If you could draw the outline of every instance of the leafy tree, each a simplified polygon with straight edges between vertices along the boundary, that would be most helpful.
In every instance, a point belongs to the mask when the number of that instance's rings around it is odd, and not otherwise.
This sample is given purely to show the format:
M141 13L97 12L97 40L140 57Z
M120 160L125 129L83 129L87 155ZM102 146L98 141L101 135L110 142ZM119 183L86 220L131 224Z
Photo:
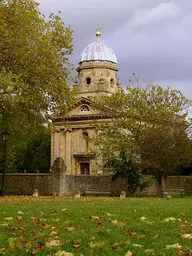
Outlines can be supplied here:
M71 27L65 27L60 14L56 15L51 13L48 19L39 12L38 3L32 0L8 0L0 3L0 98L0 134L6 127L11 135L9 139L9 165L14 161L16 148L26 147L27 140L30 140L34 133L38 131L44 122L49 118L49 114L60 109L61 112L66 111L67 107L72 102L71 89L67 84L72 68L69 63L69 57L72 53L72 31Z
M33 138L29 142L27 146L27 149L19 154L16 155L16 159L15 164L17 169L21 172L25 171L30 172L40 172L45 173L43 172L48 172L50 168L50 157L51 147L50 149L51 141L51 133L50 128L45 128L45 130L33 136Z
M131 154L140 158L140 163L143 169L150 170L150 174L156 174L162 177L162 184L164 187L164 180L166 176L172 174L176 170L176 166L181 163L187 165L190 158L190 152L189 147L190 141L188 129L190 125L186 118L186 111L192 102L185 98L180 91L167 88L163 89L160 85L148 84L144 86L136 79L134 84L130 79L131 84L128 86L126 91L121 91L109 97L95 98L94 107L100 110L110 117L110 121L104 124L99 126L100 133L96 141L100 153L105 161L110 160L111 156L118 158L120 152L123 152L131 157L127 160L132 159ZM127 168L125 163L124 170Z

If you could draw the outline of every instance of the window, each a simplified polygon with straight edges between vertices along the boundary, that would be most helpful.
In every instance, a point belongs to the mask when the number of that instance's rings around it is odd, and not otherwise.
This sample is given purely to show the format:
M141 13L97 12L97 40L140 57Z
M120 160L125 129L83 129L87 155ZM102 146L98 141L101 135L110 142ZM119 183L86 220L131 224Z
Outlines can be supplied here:
M83 105L81 108L81 111L89 111L89 107L87 105Z
M90 85L91 83L91 78L89 77L86 78L87 85Z
M83 175L89 175L90 173L90 167L89 163L80 163L80 173Z
M112 86L113 87L115 83L115 81L112 77L110 80L111 87Z

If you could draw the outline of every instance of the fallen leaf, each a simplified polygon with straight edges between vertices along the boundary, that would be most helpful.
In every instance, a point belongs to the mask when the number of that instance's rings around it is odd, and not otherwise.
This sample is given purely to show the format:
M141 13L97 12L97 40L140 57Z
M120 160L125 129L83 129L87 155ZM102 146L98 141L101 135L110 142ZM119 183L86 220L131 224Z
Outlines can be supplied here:
M128 252L124 255L127 256L132 256L132 252L130 251L126 251Z
M20 239L22 240L24 236L24 231L23 233L22 231L18 233Z
M56 231L53 230L49 235L50 236L54 236L58 234L58 231L54 230Z
M90 248L98 248L104 246L105 242L106 241L100 241L96 243L90 242L89 244Z
M161 236L158 234L156 235L155 236L154 234L153 239L159 238Z
M31 248L32 246L32 242L26 242L25 245L26 248Z
M22 214L20 215L25 214L21 211L18 211L18 214Z
M96 226L96 229L100 228L101 226L102 228L102 223L100 222L98 222Z
M50 247L55 246L60 246L61 244L62 243L58 240L51 240L50 242L46 242L46 246Z
M144 251L146 254L150 254L154 255L155 253L156 252L152 249L147 249Z
M82 247L78 244L75 244L73 245L75 249L76 248L78 250L82 249L80 248Z
M4 251L5 251L6 248L1 248L0 251L0 255L5 255Z
M141 217L141 219L140 217L141 221L145 221L149 219L145 217Z
M182 238L191 239L192 239L192 234L185 234L181 235Z
M112 223L116 225L118 224L118 220L113 220Z
M75 256L73 255L75 254L71 253L64 251L62 251L60 250L52 255L57 256Z
M121 222L117 221L119 220L114 220L110 222L114 223L113 224L118 226L123 227L125 224Z
M35 247L32 252L32 254L36 254L40 252L40 251L44 246L44 244L40 242L38 242L38 243Z
M168 249L175 249L182 248L182 246L180 244L176 243L177 244L168 245L167 244L165 248Z
M89 219L97 220L101 219L97 216L90 216Z
M5 220L10 221L14 220L13 219L13 217L6 217Z
M8 240L9 246L12 248L10 249L15 249L15 244L16 238L9 238Z
M173 217L170 217L165 219L164 218L163 222L168 222L166 223L171 222L175 222L177 220Z
M22 216L17 216L16 219L18 220L22 220Z
M140 244L132 244L133 248L134 247L142 248L144 246Z
M75 230L75 227L71 226L67 227L66 226L66 230L71 232Z

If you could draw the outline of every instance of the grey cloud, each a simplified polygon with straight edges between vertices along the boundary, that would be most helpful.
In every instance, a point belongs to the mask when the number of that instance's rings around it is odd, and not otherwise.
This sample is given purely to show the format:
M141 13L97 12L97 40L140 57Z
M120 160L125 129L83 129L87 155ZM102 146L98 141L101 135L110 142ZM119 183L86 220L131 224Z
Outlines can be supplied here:
M63 18L66 24L70 24L74 29L74 54L72 58L73 63L77 66L82 51L88 44L95 40L95 28L99 25L102 29L102 41L111 47L116 53L120 70L119 74L122 84L126 85L129 77L134 71L143 77L154 78L159 83L181 89L184 93L192 98L192 90L191 86L192 82L192 42L192 0L121 0L117 1L105 0L72 0L68 1L50 0L40 0L40 9L46 14L51 11L54 12L61 10L63 14Z

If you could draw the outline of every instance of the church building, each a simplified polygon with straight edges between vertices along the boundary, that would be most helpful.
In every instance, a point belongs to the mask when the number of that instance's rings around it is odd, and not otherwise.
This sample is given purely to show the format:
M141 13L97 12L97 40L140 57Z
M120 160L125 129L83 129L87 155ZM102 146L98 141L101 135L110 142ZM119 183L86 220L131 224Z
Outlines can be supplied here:
M58 117L52 120L54 128L52 133L51 144L51 166L57 157L61 157L64 159L67 169L65 174L72 175L94 175L98 173L99 160L96 160L91 152L94 147L94 145L87 139L97 135L98 131L94 127L94 120L103 121L108 117L106 117L91 107L91 101L92 97L106 95L110 96L112 94L118 91L120 87L118 76L117 59L114 51L105 44L101 42L100 38L101 36L100 28L97 28L96 33L96 40L87 46L81 55L79 66L77 69L78 77L76 102L71 107L71 109L67 115Z

